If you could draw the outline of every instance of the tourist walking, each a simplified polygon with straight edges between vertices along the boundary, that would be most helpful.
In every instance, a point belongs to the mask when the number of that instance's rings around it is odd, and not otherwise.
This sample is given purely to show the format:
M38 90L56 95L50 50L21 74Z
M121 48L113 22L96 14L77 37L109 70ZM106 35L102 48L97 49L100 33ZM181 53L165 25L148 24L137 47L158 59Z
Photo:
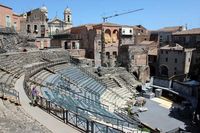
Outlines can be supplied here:
M36 104L37 97L38 95L38 91L37 91L35 86L34 86L31 91L31 96L32 100L31 98L31 103L34 107Z

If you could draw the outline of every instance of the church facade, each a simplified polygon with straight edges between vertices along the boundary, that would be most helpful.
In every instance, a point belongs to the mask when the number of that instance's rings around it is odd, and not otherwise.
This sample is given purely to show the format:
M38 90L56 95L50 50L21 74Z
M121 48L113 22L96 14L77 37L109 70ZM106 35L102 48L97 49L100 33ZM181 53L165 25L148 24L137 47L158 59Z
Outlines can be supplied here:
M72 13L70 9L68 8L67 7L64 11L64 20L59 19L57 16L53 19L48 22L49 31L49 35L51 36L59 33L64 31L65 30L66 30L72 27Z

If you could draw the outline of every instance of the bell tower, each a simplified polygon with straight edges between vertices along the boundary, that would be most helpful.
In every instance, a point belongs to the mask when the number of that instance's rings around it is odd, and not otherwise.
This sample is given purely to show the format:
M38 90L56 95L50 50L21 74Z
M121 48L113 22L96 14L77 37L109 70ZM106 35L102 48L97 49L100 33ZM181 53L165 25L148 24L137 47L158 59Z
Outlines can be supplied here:
M68 8L67 7L64 11L64 21L67 23L72 23L72 14L70 9Z

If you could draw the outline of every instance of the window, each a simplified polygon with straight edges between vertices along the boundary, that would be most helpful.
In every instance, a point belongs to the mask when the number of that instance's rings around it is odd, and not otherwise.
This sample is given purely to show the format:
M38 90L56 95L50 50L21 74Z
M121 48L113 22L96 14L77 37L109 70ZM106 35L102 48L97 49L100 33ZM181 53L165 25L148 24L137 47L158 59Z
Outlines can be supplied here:
M132 33L132 30L130 30L130 33Z
M175 63L177 63L177 58L175 58Z
M174 75L176 75L176 72L174 72Z
M168 54L168 51L166 51L166 54Z
M34 32L37 33L38 32L37 27L37 25L34 25Z
M27 33L30 33L31 31L31 26L29 25L27 25Z
M163 50L161 50L161 54L163 54Z
M15 31L17 30L17 22L14 22L13 26Z
M114 58L117 58L117 52L115 50L113 53Z
M45 37L45 25L41 25L41 37Z
M76 47L75 42L72 42L72 49L76 49Z
M108 52L106 52L106 55L109 60L110 58L110 53Z
M190 62L190 58L188 58L188 62Z
M70 16L68 14L68 22L70 22Z
M166 62L168 62L168 58L166 58Z
M6 27L11 27L11 20L10 16L6 16Z
M101 46L101 41L98 41L98 45Z

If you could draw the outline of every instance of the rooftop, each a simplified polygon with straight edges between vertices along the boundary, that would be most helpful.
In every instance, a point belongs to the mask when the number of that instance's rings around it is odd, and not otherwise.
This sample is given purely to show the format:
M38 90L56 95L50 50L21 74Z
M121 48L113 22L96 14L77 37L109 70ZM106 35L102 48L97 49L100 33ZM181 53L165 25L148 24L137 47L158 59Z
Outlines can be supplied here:
M184 50L184 48L180 45L176 43L174 46L167 45L160 48L160 49L169 50Z
M12 8L4 5L0 4L1 7L7 8L12 10Z
M165 27L158 30L158 31L169 32L174 32L181 31L183 28L183 26L173 26L171 27Z
M143 41L139 44L142 45L147 45L154 44L156 42L152 41Z
M193 28L195 29L186 30L173 33L173 35L189 35L196 34L200 34L200 28Z

